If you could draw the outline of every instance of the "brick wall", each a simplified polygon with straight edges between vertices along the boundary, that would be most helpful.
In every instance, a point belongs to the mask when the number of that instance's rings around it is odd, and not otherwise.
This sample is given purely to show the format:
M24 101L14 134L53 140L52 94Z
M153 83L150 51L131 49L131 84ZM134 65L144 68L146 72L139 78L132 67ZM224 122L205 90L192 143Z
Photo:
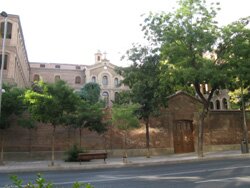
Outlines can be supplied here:
M150 119L150 144L151 148L160 149L164 148L173 151L173 128L175 120L188 120L193 121L194 131L195 148L197 144L198 113L201 106L200 102L196 99L185 94L182 93L169 98L169 104L168 109L162 110L161 116ZM205 121L204 140L205 148L210 146L223 147L223 145L240 145L240 143L243 138L242 131L242 115L240 111L228 111L210 111ZM5 151L49 151L51 148L51 139L52 127L50 126L39 123L36 129L29 130L18 126L15 119L14 119L11 127L5 131ZM102 136L88 130L83 130L81 143L84 148L91 150L105 149L110 150L116 150L123 149L123 132L114 127L110 127ZM55 149L58 151L65 151L72 145L75 143L79 144L79 131L66 126L58 126L56 129L56 142ZM130 131L128 135L128 149L145 149L145 124L141 121L141 127L137 129ZM250 112L248 112L247 119L248 129L250 129Z

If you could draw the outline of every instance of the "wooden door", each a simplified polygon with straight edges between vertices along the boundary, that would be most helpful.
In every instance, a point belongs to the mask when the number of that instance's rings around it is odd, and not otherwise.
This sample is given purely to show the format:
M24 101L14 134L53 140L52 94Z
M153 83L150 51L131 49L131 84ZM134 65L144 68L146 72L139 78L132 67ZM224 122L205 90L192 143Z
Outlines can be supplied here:
M173 132L174 140L174 152L177 153L183 153L194 152L194 141L193 130L193 126L192 121L184 120L177 120L179 121L175 121L174 126Z

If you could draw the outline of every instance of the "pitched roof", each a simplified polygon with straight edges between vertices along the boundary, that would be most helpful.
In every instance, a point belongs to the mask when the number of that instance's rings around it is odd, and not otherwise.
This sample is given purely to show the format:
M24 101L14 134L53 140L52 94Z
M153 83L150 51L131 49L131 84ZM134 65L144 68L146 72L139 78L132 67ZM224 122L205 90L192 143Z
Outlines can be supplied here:
M193 96L189 94L184 91L180 91L182 90L178 91L175 93L167 97L169 100L176 97L180 95L184 95L192 99L193 100L197 101L198 102L202 103L202 101L200 99Z

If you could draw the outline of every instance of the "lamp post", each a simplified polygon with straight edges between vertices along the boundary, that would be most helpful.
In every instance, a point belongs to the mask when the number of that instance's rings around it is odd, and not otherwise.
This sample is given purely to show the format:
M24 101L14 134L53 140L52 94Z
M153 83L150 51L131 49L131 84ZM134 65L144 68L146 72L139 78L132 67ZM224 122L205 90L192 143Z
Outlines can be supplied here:
M0 78L0 119L1 117L1 111L2 95L2 91L3 93L2 86L3 72L5 57L5 45L7 30L7 22L8 14L6 12L2 11L1 14L2 17L4 17L4 33L2 41L2 56L1 63Z

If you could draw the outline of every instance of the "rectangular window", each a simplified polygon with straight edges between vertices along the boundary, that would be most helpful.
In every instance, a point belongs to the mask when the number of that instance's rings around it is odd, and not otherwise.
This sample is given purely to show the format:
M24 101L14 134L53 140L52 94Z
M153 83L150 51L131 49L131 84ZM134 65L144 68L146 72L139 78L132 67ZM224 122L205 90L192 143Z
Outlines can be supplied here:
M56 68L60 69L60 65L55 65L55 69Z
M40 68L45 68L45 64L40 64Z
M8 55L5 55L4 58L4 70L8 69L7 68ZM2 55L0 55L0 67L1 69L2 61Z
M80 66L76 66L76 69L80 70L81 69Z
M12 28L12 24L9 22L7 22L7 28L6 39L11 39ZM3 38L4 34L4 27L5 23L3 21L1 24L1 38Z

